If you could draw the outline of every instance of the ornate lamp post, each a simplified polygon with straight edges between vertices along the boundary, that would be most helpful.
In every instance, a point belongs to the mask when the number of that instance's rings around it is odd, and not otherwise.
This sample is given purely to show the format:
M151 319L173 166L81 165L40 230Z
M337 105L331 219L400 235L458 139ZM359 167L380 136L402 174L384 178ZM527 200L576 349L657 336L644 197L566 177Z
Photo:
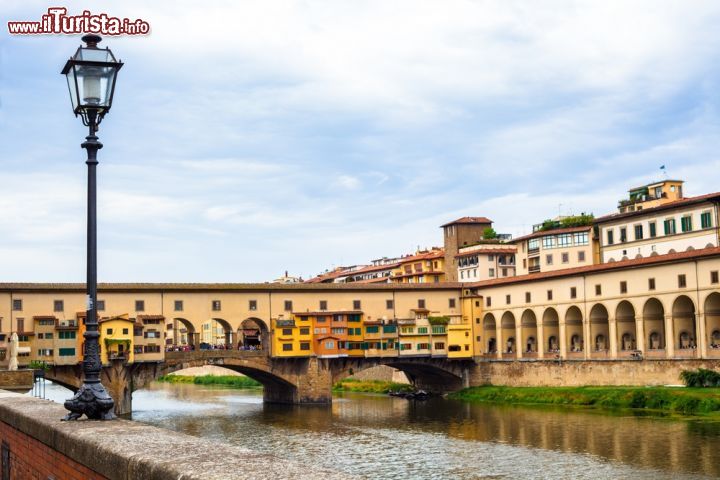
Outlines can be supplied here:
M100 419L105 420L114 418L113 410L114 402L100 381L101 364L99 352L99 340L97 308L96 188L97 151L103 147L96 135L98 126L111 107L113 98L116 76L123 63L117 60L109 49L100 49L97 45L102 39L97 35L86 35L81 38L87 46L80 46L73 57L68 60L61 73L66 76L73 109L75 116L80 116L85 126L89 127L89 134L80 146L87 150L88 182L87 216L87 293L86 330L84 334L84 356L82 364L84 376L84 382L76 394L63 405L69 412L64 420L76 420L84 414L90 419Z

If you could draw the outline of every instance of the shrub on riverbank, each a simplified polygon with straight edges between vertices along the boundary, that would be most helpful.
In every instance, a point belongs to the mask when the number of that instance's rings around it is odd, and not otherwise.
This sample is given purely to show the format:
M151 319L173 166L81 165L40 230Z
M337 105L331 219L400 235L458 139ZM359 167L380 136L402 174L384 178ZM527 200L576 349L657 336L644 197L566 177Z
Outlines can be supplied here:
M410 392L414 391L412 385L387 381L375 380L362 380L351 378L347 378L333 385L333 391L344 391L351 392L374 393L405 392Z
M225 376L211 375L193 376L171 375L165 375L156 379L161 382L174 383L184 383L202 385L220 385L229 386L235 388L255 388L262 387L262 384L251 378L243 376Z
M681 378L687 387L720 387L720 373L706 369L700 368L696 370L683 370L680 375Z
M542 404L576 406L603 408L619 408L638 409L686 414L720 414L720 388L705 388L641 387L503 387L487 386L485 387L473 387L451 394L451 398L467 401L512 404Z

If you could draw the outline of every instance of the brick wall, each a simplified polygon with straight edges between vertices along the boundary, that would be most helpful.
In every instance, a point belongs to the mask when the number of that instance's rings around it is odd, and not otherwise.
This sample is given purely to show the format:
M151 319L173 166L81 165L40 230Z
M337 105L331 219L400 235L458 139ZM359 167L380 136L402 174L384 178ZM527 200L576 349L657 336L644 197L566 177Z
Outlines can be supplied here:
M3 455L0 455L0 472L10 472L9 480L32 480L36 479L43 480L49 479L60 480L94 480L107 478L76 462L26 434L3 422L0 422L0 439L2 443ZM9 461L6 466L6 447L9 451ZM0 478L4 478L0 473Z

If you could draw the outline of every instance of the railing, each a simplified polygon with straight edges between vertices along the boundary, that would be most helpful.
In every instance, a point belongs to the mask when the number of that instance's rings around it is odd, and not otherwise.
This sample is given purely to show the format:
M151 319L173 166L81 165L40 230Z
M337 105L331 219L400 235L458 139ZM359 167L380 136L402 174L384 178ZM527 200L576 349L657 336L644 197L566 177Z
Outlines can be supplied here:
M539 272L541 267L539 266L541 265L531 265L533 266L529 266L528 270L530 274L531 273Z

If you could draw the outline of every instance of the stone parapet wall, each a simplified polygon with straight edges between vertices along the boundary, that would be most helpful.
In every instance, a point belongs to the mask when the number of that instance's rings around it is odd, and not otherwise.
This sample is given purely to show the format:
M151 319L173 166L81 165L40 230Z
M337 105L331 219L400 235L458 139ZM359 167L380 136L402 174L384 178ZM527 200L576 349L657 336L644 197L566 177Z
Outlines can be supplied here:
M166 479L201 480L228 480L238 478L239 468L246 472L252 472L252 479L289 479L322 478L326 480L348 478L335 472L307 466L270 455L256 453L249 450L125 420L64 422L60 420L66 413L63 407L51 402L0 390L0 440L9 451L9 467L11 480L39 479L72 480L100 479L119 480L162 480Z
M720 369L720 360L646 360L639 361L624 361L620 360L604 361L492 361L480 362L471 372L470 385L477 386L490 384L508 386L649 386L681 384L680 371L701 368Z
M26 391L32 388L34 375L32 370L18 370L12 371L4 370L0 370L0 389L11 390L24 390Z

